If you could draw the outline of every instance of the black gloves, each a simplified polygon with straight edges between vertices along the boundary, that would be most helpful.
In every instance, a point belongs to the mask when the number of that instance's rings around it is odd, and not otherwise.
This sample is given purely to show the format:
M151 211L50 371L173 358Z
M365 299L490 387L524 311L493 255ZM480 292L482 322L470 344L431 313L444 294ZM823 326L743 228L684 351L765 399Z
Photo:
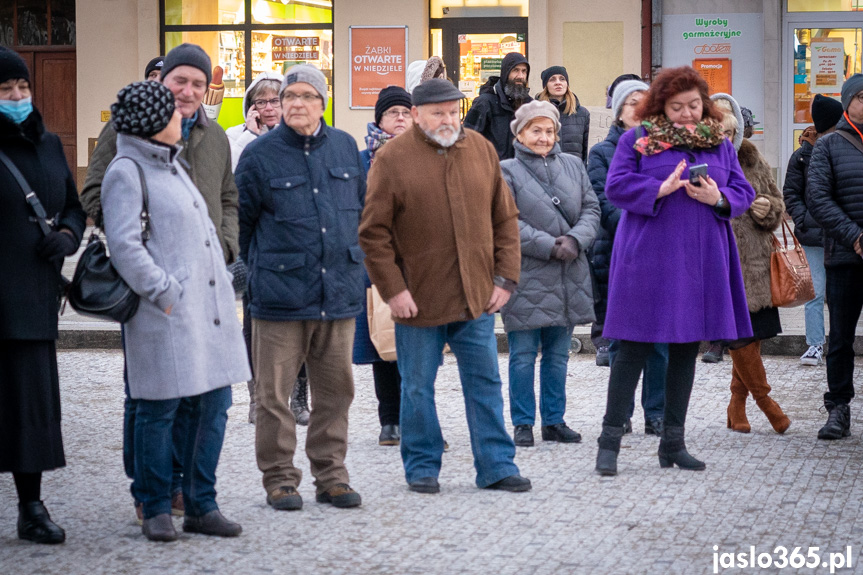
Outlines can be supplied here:
M79 244L71 234L60 231L53 231L42 238L38 243L36 247L38 255L43 258L55 263L66 256L74 254L79 249Z
M571 261L576 259L579 253L577 244L574 238L570 236L560 236L555 239L555 244L551 253L552 258L559 259L565 261Z

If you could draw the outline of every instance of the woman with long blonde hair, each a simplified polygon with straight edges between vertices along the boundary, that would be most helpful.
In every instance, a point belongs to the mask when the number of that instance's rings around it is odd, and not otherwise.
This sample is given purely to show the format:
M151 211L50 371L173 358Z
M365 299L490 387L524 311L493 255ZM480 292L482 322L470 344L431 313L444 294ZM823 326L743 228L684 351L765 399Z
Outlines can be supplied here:
M561 129L559 135L562 152L577 156L586 164L589 150L588 140L590 117L589 111L585 107L581 106L577 97L570 89L569 78L566 68L562 66L552 66L541 73L543 89L536 99L552 103L559 110Z

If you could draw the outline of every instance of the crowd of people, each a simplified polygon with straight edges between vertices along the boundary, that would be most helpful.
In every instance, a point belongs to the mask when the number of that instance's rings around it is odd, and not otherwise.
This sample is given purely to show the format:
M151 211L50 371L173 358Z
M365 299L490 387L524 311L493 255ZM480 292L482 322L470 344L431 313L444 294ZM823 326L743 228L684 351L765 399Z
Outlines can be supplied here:
M825 401L829 419L817 437L832 440L849 436L855 330L863 305L863 74L848 77L839 101L818 96L813 103L814 128L803 133L781 192L764 157L744 136L747 119L730 94L710 94L704 80L690 67L663 69L649 85L633 74L616 78L607 90L613 121L606 139L588 150L589 113L574 94L566 68L555 65L541 72L542 92L530 98L530 63L519 53L508 54L461 121L462 93L449 81L440 57L411 63L406 89L392 85L380 92L362 152L352 136L325 123L329 89L321 70L304 64L253 79L243 99L244 123L225 131L201 108L213 68L200 46L183 44L148 64L144 78L121 89L94 152L80 199L57 137L46 130L32 102L28 67L16 53L0 47L0 266L11 273L0 289L0 470L13 473L19 499L18 537L41 543L62 543L66 532L52 521L41 499L41 473L64 466L56 344L62 260L78 251L88 216L104 230L114 267L141 300L136 314L123 325L125 401L123 459L137 516L147 540L172 541L178 537L171 515L183 515L183 531L223 537L238 537L243 527L223 516L216 501L216 474L234 383L248 382L256 455L266 502L277 511L302 510L296 424L307 425L306 446L317 502L344 509L362 505L345 465L350 407L354 396L353 365L372 365L382 445L399 447L409 491L437 494L445 442L435 405L435 379L447 345L458 363L478 488L522 493L532 488L515 463L516 448L535 445L537 357L542 441L579 444L583 436L566 424L567 368L574 326L592 323L598 363L610 365L607 399L596 455L596 473L616 476L622 436L631 431L638 380L647 434L659 436L659 466L704 470L706 465L687 450L685 428L700 342L714 342L733 359L727 428L749 433L746 405L749 394L778 434L792 423L773 398L761 355L761 342L782 332L770 285L771 237L788 211L809 259L817 298L806 305L806 365L820 365L824 354L823 301L831 311ZM369 321L375 290L394 321L394 353L377 348ZM499 312L509 345L509 400L512 434L507 429L494 325ZM228 269L245 272L242 325L236 314L234 278Z

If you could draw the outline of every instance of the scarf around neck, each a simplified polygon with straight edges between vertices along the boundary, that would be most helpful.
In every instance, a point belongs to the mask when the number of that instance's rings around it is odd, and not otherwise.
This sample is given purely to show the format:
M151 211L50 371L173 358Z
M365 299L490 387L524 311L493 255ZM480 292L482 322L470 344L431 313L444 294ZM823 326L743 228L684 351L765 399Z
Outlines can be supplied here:
M640 124L648 134L637 139L634 148L643 155L648 156L654 155L673 147L679 147L697 149L711 148L720 145L725 138L721 123L711 118L706 118L696 124L690 124L682 125L673 123L664 115L648 117Z
M382 131L375 123L371 122L367 125L368 134L365 137L365 141L369 152L371 161L373 161L376 151L394 136Z

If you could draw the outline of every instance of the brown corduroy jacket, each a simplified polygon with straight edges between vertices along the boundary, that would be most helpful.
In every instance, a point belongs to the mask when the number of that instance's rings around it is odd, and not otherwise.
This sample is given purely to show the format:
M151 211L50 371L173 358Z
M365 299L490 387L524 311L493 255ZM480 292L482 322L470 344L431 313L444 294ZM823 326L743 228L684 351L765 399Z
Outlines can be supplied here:
M443 148L431 140L416 125L377 151L368 178L366 201L360 226L360 244L366 255L365 263L371 280L386 301L408 288L418 308L417 317L396 321L421 328L477 318L482 314L492 294L495 276L518 282L521 258L517 208L502 175L497 155L491 144L477 132L465 129L462 137L451 148Z

